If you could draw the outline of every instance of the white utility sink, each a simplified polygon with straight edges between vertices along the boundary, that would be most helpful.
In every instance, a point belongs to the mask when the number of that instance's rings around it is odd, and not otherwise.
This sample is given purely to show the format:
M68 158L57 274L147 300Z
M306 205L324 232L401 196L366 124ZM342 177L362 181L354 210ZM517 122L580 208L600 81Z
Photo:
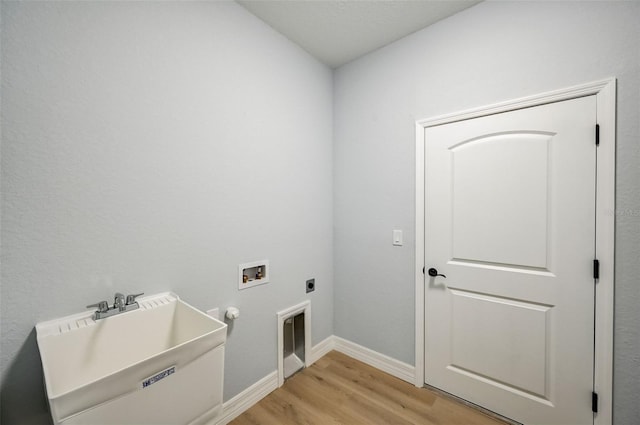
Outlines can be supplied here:
M215 417L221 409L225 342L227 325L197 310L170 292L138 299L139 309L94 321L91 311L37 324L37 340L43 367L46 390L54 424L180 424L203 423Z

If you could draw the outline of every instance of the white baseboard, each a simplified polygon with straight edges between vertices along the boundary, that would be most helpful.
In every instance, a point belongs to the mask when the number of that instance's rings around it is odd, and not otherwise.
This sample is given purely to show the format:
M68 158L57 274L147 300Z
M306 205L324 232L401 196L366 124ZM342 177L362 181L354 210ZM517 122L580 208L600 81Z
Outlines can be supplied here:
M316 362L319 359L331 351L335 349L335 336L331 335L319 343L312 347L311 352L308 358L306 365L309 366Z
M415 380L415 367L342 338L332 335L311 348L311 352L305 365L309 366L333 349L412 384ZM278 372L274 371L223 404L222 412L219 418L215 421L215 425L226 425L251 407L278 387Z
M225 425L243 413L271 392L278 388L278 372L274 371L223 404L222 412L219 418L215 421L215 425ZM306 366L309 366L335 348L334 337L331 335L316 345L312 347Z
M215 425L226 425L251 407L274 390L278 388L278 371L274 371L263 378L228 401L223 404L222 412L215 422Z
M415 381L415 367L352 342L336 336L334 336L335 346L335 350L361 361L369 365L392 375L413 385Z

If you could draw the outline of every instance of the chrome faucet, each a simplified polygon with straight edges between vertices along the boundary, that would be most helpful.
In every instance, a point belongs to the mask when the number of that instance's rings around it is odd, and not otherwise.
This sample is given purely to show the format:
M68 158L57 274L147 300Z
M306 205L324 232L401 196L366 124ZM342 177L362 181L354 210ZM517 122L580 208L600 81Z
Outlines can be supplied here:
M117 292L115 295L113 309L117 308L121 312L125 311L125 296L121 293Z
M143 293L127 295L126 298L122 293L118 293L115 294L113 307L109 307L107 301L101 301L95 304L89 305L86 308L91 308L96 307L97 309L93 316L94 320L98 320L125 312L134 310L139 308L139 304L134 300L139 296L143 295Z

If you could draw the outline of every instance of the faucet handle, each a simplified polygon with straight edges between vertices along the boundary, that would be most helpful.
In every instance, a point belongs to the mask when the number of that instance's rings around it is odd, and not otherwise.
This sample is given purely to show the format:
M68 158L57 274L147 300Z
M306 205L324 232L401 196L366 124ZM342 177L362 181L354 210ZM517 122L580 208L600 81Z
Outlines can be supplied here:
M133 294L127 295L126 300L126 305L130 305L134 303L136 298L142 295L144 295L144 293L140 293L138 294Z
M95 307L97 308L99 312L103 313L108 311L109 307L109 306L107 301L100 301L98 303L86 306L86 308L91 308Z

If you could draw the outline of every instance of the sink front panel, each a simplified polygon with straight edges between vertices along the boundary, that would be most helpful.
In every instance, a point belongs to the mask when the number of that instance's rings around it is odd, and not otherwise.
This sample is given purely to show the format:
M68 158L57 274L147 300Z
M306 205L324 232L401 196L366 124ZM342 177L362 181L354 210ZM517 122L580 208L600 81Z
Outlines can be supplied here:
M209 351L192 362L153 384L136 390L126 395L84 411L61 422L62 425L85 425L90 424L113 425L154 425L203 424L220 413L222 405L224 350L222 346Z

